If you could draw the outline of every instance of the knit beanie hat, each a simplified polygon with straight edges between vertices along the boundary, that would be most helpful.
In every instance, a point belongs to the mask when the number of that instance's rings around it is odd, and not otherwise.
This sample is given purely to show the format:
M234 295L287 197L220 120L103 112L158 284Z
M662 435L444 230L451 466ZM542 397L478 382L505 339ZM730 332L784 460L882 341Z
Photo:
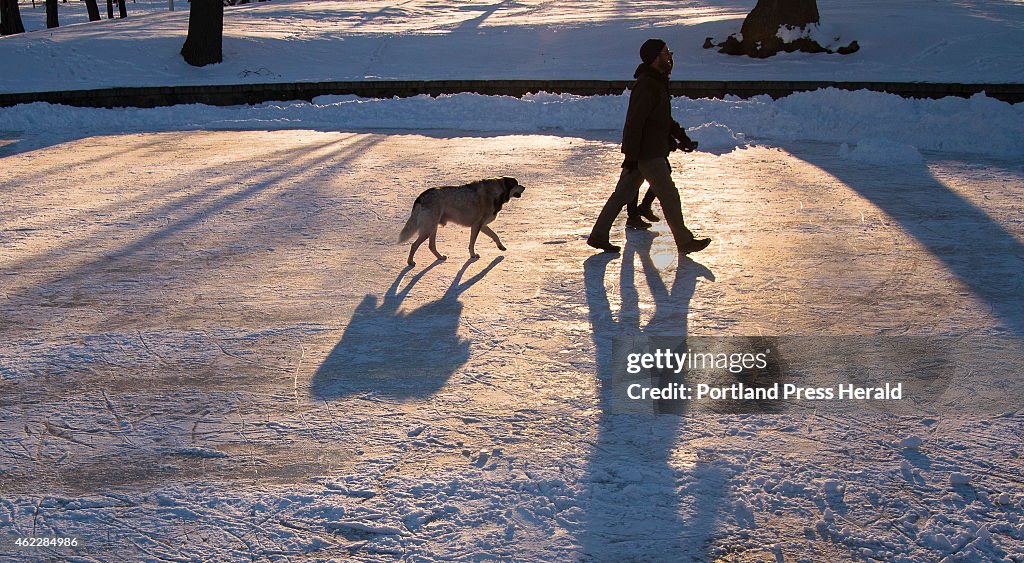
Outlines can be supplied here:
M640 49L640 59L646 64L651 64L660 54L666 44L663 40L651 38L644 42Z

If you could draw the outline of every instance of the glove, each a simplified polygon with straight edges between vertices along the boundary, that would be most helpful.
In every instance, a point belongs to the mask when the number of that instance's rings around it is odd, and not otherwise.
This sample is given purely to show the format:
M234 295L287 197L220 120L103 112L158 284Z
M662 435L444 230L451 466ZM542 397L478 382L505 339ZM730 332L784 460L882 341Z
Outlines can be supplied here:
M676 139L676 141L678 144L678 148L684 152L692 152L698 148L698 142L692 140L684 134L682 136Z
M684 152L693 152L697 147L697 142L690 139L684 132L680 131L679 136L671 135L669 138L669 150L672 152L678 149Z
M628 171L633 171L638 168L638 164L636 160L632 160L627 157L623 162L621 167Z

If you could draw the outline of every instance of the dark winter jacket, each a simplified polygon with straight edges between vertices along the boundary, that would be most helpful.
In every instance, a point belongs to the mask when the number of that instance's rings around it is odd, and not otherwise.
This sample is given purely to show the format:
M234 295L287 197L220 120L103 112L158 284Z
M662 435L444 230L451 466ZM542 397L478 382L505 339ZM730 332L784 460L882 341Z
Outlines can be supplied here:
M689 144L689 140L681 126L672 118L668 77L646 64L640 64L633 77L637 79L631 92L623 132L622 149L627 161L634 161L665 157L679 145L685 146Z

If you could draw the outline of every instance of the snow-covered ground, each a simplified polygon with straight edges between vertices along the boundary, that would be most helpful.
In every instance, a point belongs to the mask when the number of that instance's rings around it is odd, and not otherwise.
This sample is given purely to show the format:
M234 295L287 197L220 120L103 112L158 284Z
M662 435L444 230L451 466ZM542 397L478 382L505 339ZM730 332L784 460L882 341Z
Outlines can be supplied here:
M852 55L782 54L767 62L723 55L701 47L708 36L720 41L738 29L753 0L611 2L606 0L406 0L278 0L226 8L223 64L198 69L187 66L178 54L187 31L187 2L177 1L178 10L168 14L165 1L129 3L129 18L88 23L82 2L61 3L62 27L46 31L42 1L34 8L23 0L21 4L27 27L39 31L0 39L0 92L77 89L130 85L217 84L382 79L630 79L639 46L649 36L663 37L676 52L676 79L705 80L823 80L1024 83L1024 4L1019 0L871 0L854 2L819 0L822 37L859 42L862 50Z
M680 261L662 222L652 234L613 232L623 256L596 255L582 242L619 171L618 133L627 98L532 95L522 99L468 95L381 100L342 97L231 108L82 109L33 103L0 111L0 559L157 560L667 560L1023 560L1024 486L1019 361L1005 369L1006 396L898 416L871 409L764 414L616 415L611 393L614 337L643 333L730 336L860 337L883 343L921 336L1017 346L1024 331L1023 109L984 97L924 101L866 92L819 91L773 100L674 100L674 112L703 150L671 157L690 227L715 239L709 250ZM622 78L634 69L636 40L651 35L700 38L711 26L738 26L739 3L499 2L276 2L228 10L229 62L199 71L176 64L186 12L151 14L0 39L0 89L5 91L138 84L392 77L559 77L575 68L594 78ZM989 50L1002 32L1019 38L1021 3L907 2L851 32L851 39L903 45L908 52L864 54L860 64L794 54L765 62L713 59L710 51L683 48L679 72L745 78L819 78L855 68L867 79L923 78L1020 82L1020 40ZM438 240L449 261L405 268L406 248L393 242L417 194L428 187L496 175L514 175L528 188L493 223L509 251L479 241L480 260L467 262L467 230L448 225ZM75 550L17 548L14 537L78 537ZM882 4L821 2L823 14L870 14ZM917 11L923 36L905 34L897 16ZM943 369L942 361L910 356L921 374ZM997 364L969 365L966 385ZM256 62L277 76L240 76Z

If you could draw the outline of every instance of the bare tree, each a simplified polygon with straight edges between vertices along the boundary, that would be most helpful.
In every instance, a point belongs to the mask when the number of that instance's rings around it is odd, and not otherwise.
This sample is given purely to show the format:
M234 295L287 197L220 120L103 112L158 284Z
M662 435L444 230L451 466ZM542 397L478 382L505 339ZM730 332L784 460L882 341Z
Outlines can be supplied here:
M119 12L119 18L127 18L126 4L126 0L117 0Z
M187 63L194 66L204 66L209 64L220 63L222 59L222 45L224 6L222 0L191 0L188 34L181 53Z
M798 51L849 54L859 50L859 46L855 40L847 46L833 50L823 46L815 39L810 36L810 30L821 21L816 0L758 0L755 6L743 21L739 39L734 35L729 36L725 41L716 45L710 37L705 40L704 48L720 47L720 52L736 55L746 55L759 58L771 57L781 51L790 52ZM838 37L833 40L839 42Z
M18 4L18 0L0 0L0 35L10 35L24 32L25 30L20 14Z

